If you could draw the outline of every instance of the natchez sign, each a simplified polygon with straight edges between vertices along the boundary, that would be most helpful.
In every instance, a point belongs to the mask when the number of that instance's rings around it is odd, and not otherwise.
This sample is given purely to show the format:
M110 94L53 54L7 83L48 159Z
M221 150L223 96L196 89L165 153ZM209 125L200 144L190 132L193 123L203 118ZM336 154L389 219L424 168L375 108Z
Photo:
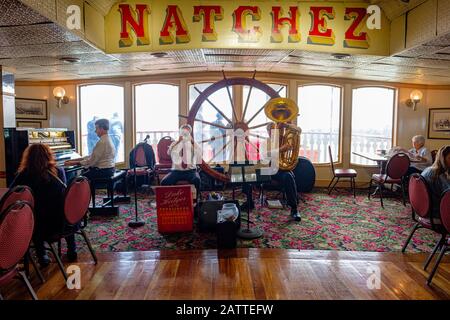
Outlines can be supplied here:
M160 0L156 1L142 0L129 0L116 3L105 18L105 29L106 49L107 53L144 52L183 49L209 48L295 49L341 53L377 55L389 55L389 22L378 6L370 6L366 3L335 3L303 1L296 2L278 1L198 1L190 0L176 1Z

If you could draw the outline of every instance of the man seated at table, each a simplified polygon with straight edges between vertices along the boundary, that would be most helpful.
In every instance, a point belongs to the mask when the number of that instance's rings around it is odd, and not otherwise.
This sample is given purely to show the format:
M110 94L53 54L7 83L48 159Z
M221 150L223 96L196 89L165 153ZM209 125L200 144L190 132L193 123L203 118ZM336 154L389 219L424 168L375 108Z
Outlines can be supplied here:
M192 138L192 129L190 125L186 124L181 126L180 131L180 136L178 140L174 142L169 146L168 153L171 157L172 161L172 168L170 173L161 180L161 186L175 185L178 181L186 181L189 183L194 185L198 196L200 191L200 185L201 179L196 169L196 165L201 163L202 159L202 152L199 146Z
M408 176L414 173L420 173L426 168L432 165L432 157L431 153L425 146L425 137L421 135L417 135L412 138L412 142L413 148L408 150L404 149L397 149L397 152L406 152L413 161L411 163L407 173Z
M66 161L65 166L78 165L83 165L87 170L82 174L90 180L102 178L107 178L113 176L115 171L115 156L116 150L108 133L109 129L109 120L105 119L100 119L95 122L95 131L99 139L94 148L91 155L80 159Z

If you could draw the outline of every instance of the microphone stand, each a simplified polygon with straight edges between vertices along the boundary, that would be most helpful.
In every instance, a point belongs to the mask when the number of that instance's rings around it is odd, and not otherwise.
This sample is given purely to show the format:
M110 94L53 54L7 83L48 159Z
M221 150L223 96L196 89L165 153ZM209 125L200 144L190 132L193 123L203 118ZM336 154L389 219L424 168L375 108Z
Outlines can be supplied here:
M134 228L140 227L145 225L144 221L138 218L138 213L137 194L137 176L136 172L137 162L136 156L137 148L136 146L133 152L134 154L134 170L133 168L134 174L134 190L135 210L135 219L134 221L130 221L128 224L129 227ZM146 143L149 137L148 135L144 141Z

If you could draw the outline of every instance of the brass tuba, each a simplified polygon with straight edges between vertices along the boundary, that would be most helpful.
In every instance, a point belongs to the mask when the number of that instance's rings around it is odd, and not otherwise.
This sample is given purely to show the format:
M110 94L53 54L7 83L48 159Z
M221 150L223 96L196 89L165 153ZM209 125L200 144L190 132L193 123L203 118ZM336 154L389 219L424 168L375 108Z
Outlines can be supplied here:
M272 126L272 129L279 129L279 147L287 144L293 147L289 150L280 152L279 157L279 169L289 171L294 169L298 162L300 143L300 139L301 129L288 123L296 118L300 109L293 100L286 98L273 98L265 104L264 109L266 116L270 119L275 122L275 126Z

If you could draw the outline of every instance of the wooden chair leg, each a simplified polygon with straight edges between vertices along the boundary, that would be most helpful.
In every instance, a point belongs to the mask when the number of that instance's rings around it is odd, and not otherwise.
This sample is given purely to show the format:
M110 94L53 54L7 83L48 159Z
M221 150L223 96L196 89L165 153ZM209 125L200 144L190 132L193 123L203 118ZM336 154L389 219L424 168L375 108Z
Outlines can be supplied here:
M419 227L419 223L416 223L410 233L407 239L402 248L402 252L404 253L409 243L415 232L418 228Z
M24 283L26 285L27 289L33 300L38 300L38 298L28 279L25 273L26 272L20 271L18 272L21 277L21 279Z

